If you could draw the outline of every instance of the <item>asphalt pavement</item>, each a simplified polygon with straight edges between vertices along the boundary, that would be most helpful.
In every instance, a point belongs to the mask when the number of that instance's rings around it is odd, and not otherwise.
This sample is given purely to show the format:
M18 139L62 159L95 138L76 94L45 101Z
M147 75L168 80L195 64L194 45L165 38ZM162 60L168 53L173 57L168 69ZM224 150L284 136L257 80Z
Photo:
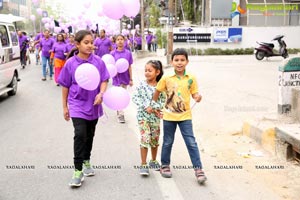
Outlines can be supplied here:
M0 183L0 200L96 199L207 199L211 200L228 199L232 200L245 199L292 199L297 195L296 190L300 186L292 186L290 180L297 184L299 179L287 179L293 176L294 166L275 160L251 140L238 134L232 134L241 129L242 121L250 117L276 112L277 86L277 68L280 59L258 62L249 56L208 56L206 57L191 57L188 69L197 75L203 101L192 109L193 115L194 129L201 152L201 156L208 179L207 185L202 186L198 185L191 169L187 169L191 164L182 138L179 131L176 137L172 154L172 164L173 178L169 179L162 178L158 171L151 171L149 177L141 177L137 167L140 163L139 144L139 135L135 116L136 110L132 102L125 111L126 124L118 124L116 117L116 112L105 107L106 117L101 118L98 123L92 153L91 161L96 171L96 177L86 177L82 187L75 189L71 189L68 184L73 172L72 166L73 160L73 128L71 122L67 122L62 118L61 87L57 87L53 81L41 81L41 66L31 65L22 70L17 95L12 97L0 96L0 170L1 174ZM148 57L134 60L134 85L144 78L143 73L145 63L151 59L160 59L165 63L164 57ZM264 158L254 157L248 159L240 156L238 152L244 152L254 148L264 153ZM284 169L258 171L255 167L262 164L269 165L284 166ZM238 169L227 169L234 166L243 166ZM129 94L133 92L134 88L128 88ZM277 178L278 182L275 186L273 177ZM166 72L173 69L167 67Z

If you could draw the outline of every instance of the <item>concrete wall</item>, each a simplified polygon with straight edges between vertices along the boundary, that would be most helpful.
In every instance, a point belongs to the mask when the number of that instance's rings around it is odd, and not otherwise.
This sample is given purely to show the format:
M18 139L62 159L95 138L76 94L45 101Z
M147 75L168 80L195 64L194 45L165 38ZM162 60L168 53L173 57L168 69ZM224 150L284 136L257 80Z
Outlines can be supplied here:
M292 95L291 99L292 98L291 102L292 116L295 121L299 123L300 121L300 89L298 88L293 88L292 91Z
M183 48L189 48L191 47L199 49L214 48L228 49L243 48L253 48L259 45L257 45L256 41L270 42L276 35L285 35L284 39L286 43L288 48L300 48L300 26L284 26L280 27L243 27L242 39L242 43L213 43L213 33L214 27L200 28L196 29L201 32L198 33L212 33L212 42L208 43L174 43L173 49L180 47ZM278 48L278 44L274 42L276 50ZM176 31L176 27L173 30L174 34Z

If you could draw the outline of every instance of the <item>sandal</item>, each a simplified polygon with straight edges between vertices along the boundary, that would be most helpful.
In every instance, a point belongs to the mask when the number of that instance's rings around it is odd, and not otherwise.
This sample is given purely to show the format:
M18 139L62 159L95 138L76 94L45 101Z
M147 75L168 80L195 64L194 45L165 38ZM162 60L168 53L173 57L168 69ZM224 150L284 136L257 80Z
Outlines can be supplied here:
M201 169L197 169L196 171L195 169L195 175L197 179L197 182L202 185L203 184L204 184L207 179L207 178L204 173Z
M160 174L161 172L162 177L167 178L171 178L172 176L171 169L170 171L170 166L168 165L162 165L160 169Z

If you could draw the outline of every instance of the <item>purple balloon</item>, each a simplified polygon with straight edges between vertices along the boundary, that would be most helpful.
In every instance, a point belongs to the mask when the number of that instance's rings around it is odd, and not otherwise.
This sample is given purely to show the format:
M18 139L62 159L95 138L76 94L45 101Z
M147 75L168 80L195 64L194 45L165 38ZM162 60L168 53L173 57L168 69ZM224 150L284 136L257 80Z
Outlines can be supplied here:
M37 8L37 10L36 10L39 15L42 16L43 10L41 8Z
M109 108L113 110L121 110L126 108L129 104L130 100L130 96L127 90L121 87L118 87L114 86L106 90L103 96L103 103Z
M117 20L121 18L124 14L124 5L123 5L121 0L108 0L110 1L105 1L102 3L103 13L109 18Z
M121 58L117 60L115 65L116 65L118 73L122 73L126 71L127 70L129 66L129 62L124 58Z
M106 54L102 56L102 59L106 65L111 64L115 65L115 58L110 54Z
M117 75L118 71L117 73L117 69L115 65L113 64L106 64L106 67L110 75L110 78L112 78Z
M61 27L54 27L54 31L55 33L59 33L61 31Z
M100 75L98 69L93 65L88 63L84 63L80 65L79 65L76 70L75 73L75 79L79 86L84 89L89 90L95 90L98 86L99 88L100 79Z
M32 21L35 21L36 19L35 15L31 15L30 18Z
M126 15L128 17L137 17L135 16L139 13L140 9L140 1L138 0L122 0L122 4L125 5L123 11L125 16Z

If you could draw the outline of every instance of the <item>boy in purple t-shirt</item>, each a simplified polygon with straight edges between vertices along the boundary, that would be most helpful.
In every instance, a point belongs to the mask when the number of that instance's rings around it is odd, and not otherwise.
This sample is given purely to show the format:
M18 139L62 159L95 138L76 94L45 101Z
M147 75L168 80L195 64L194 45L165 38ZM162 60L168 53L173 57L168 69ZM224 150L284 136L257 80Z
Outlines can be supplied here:
M110 39L106 37L105 32L105 31L103 28L100 32L100 37L99 37L94 41L94 45L96 49L95 50L95 54L101 57L106 54L109 54L112 49L112 43Z
M41 58L42 56L42 74L43 76L42 81L46 81L46 67L48 62L49 70L50 68L49 72L50 80L52 80L53 71L53 67L51 62L50 59L50 55L52 51L52 48L54 44L54 41L51 37L50 39L50 34L49 30L45 30L44 33L44 38L41 39L40 44L39 52L42 51Z
M151 51L151 48L153 36L151 31L148 31L148 34L146 36L146 41L148 49L148 51Z

